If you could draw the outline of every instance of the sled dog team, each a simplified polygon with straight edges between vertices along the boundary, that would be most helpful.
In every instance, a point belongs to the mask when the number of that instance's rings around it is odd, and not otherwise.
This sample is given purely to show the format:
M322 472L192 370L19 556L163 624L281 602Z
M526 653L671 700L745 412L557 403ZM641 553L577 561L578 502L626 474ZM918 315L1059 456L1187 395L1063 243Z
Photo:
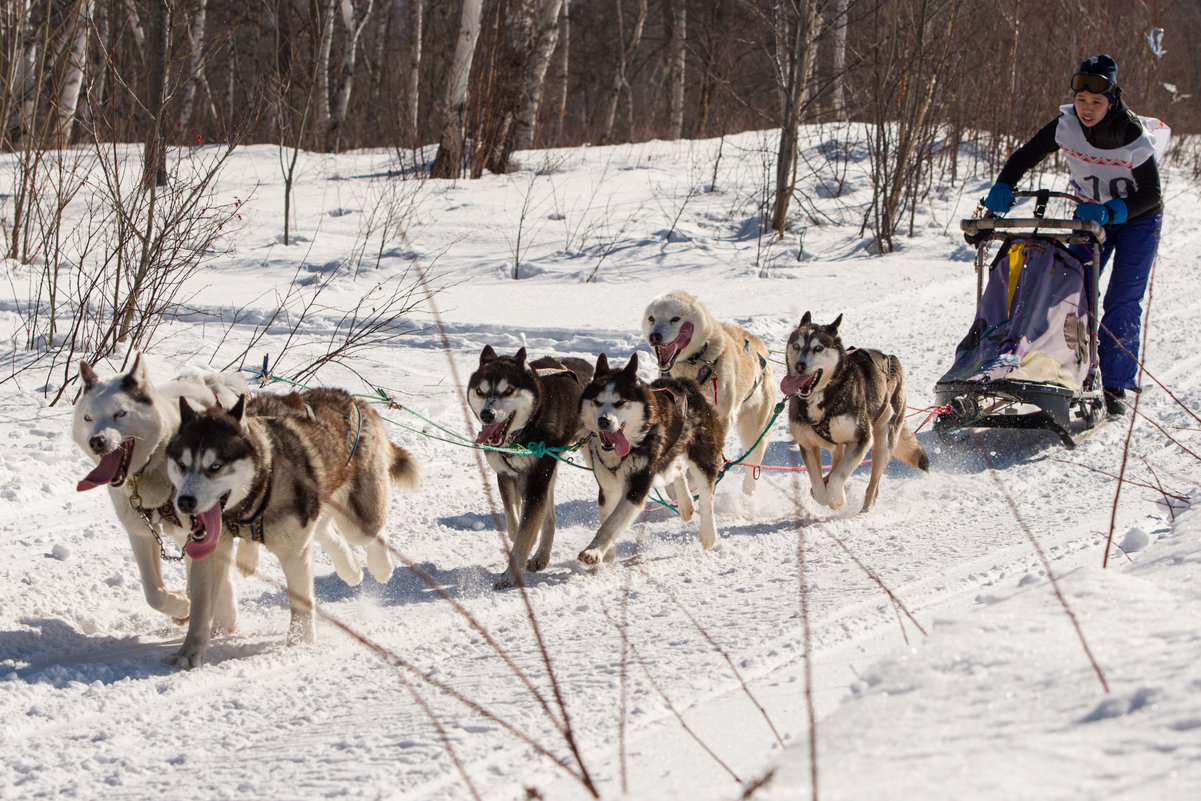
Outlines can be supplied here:
M411 453L389 441L382 419L368 403L335 388L248 397L245 380L234 374L188 375L156 386L139 355L128 373L101 379L87 362L79 363L83 390L74 410L74 441L97 465L78 485L79 491L107 485L116 513L128 534L148 604L188 627L182 646L168 661L184 669L201 665L214 631L235 631L237 614L233 570L251 575L264 547L280 560L290 603L289 643L314 641L313 546L326 550L339 576L353 587L363 576L351 546L366 548L368 570L380 582L388 581L395 566L383 532L391 485L415 488L422 471ZM652 300L643 318L642 331L656 356L660 378L642 381L636 352L624 365L611 365L603 352L592 365L582 359L547 356L528 361L525 347L508 357L485 345L467 385L468 403L482 425L476 442L485 446L501 495L512 556L496 588L517 586L523 571L540 572L550 561L555 529L554 490L558 461L550 452L580 442L598 485L599 530L577 558L588 567L614 560L617 538L635 521L654 485L665 486L686 522L699 512L699 541L706 550L716 543L713 502L727 432L736 431L748 463L761 463L777 393L766 347L758 337L735 325L717 322L695 297L678 290ZM829 325L816 324L807 311L788 340L781 391L788 397L788 418L818 503L837 509L846 503L845 481L871 449L873 464L862 511L874 508L881 474L893 456L925 471L929 460L905 421L904 373L898 358L871 349L845 349L838 334L841 316ZM166 590L159 565L165 538L181 544L188 561L186 594ZM831 451L832 468L823 476L820 449ZM754 493L755 477L747 470L742 492Z

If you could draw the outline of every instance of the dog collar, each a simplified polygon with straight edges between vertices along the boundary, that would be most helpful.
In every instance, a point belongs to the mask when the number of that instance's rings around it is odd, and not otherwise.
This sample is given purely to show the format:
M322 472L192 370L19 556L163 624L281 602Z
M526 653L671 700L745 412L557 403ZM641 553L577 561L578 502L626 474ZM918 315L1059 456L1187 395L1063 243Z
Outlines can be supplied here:
M225 524L235 538L244 538L261 544L265 543L264 518L266 509L270 499L272 488L272 478L269 473L267 484L260 500L257 511L249 518L238 520L226 520Z

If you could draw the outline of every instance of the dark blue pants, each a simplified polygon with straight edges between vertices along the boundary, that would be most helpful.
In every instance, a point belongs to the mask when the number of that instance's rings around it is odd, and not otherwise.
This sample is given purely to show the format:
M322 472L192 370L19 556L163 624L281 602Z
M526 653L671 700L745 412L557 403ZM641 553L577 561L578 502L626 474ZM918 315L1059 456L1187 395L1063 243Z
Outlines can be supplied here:
M1107 229L1107 238L1102 248L1101 261L1102 271L1113 256L1113 267L1102 303L1101 327L1098 346L1102 385L1106 387L1136 389L1143 299L1160 238L1162 214L1149 218L1135 221Z

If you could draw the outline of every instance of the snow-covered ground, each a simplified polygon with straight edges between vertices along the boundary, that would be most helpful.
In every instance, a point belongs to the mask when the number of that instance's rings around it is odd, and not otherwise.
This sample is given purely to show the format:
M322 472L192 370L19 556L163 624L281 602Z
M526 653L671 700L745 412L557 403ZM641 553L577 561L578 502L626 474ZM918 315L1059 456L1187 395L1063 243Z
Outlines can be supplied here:
M70 439L70 405L48 406L45 371L0 383L0 721L0 798L200 798L585 799L584 774L605 798L733 800L758 781L754 799L805 799L812 788L808 685L816 718L817 791L821 799L1196 799L1201 791L1201 514L1183 503L1169 511L1162 494L1196 496L1201 425L1183 409L1201 410L1201 353L1197 350L1201 193L1187 174L1166 169L1167 218L1150 303L1142 416L1107 424L1072 452L1033 432L986 432L976 444L943 445L927 425L918 436L932 459L929 475L895 464L887 470L876 512L857 516L867 471L856 472L844 510L818 508L798 472L764 471L751 501L729 480L718 486L718 547L702 553L692 524L650 507L618 544L618 564L590 575L574 559L598 527L595 482L586 471L564 466L556 493L559 528L550 568L529 579L528 594L491 589L504 560L494 482L474 453L434 426L473 438L461 392L482 348L623 360L641 347L640 318L648 300L677 287L695 293L715 315L751 329L777 352L806 309L822 322L842 313L844 342L895 352L905 365L915 428L972 317L975 279L957 224L987 189L989 177L936 186L895 253L877 257L858 235L870 189L861 142L839 163L816 131L804 156L824 174L803 180L797 239L759 236L755 219L775 145L771 135L521 154L523 170L470 182L401 181L387 152L301 156L292 244L282 245L282 180L274 147L242 149L221 176L215 201L244 200L226 246L194 279L177 317L160 328L147 355L153 378L166 379L191 366L221 367L243 350L301 277L289 305L318 295L298 335L276 322L254 347L247 368L268 356L282 377L324 352L345 312L366 296L386 298L424 272L434 302L419 291L396 336L323 368L311 382L366 393L382 388L405 408L380 410L427 472L419 492L394 494L387 531L395 549L418 568L348 589L318 551L319 640L313 646L285 647L287 612L278 563L267 553L257 574L240 582L240 631L214 640L205 667L182 673L161 664L183 632L146 604L127 540L104 493L74 490L91 465ZM5 262L0 314L8 365L24 357L23 307L42 267ZM785 467L796 458L785 424L777 420L765 462ZM1115 480L1130 431L1128 475L1115 510ZM183 587L183 567L164 565L169 586ZM1053 575L1097 667L1055 593ZM1112 517L1115 547L1101 568Z

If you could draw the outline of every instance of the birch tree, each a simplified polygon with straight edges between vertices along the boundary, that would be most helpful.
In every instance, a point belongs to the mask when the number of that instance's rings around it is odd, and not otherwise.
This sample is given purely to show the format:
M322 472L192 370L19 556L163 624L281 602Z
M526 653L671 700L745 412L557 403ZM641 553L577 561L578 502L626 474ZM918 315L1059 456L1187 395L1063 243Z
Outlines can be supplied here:
M177 128L182 130L187 128L195 108L198 90L203 81L206 56L204 45L205 41L207 10L207 0L195 0L195 5L191 12L191 18L187 33L188 59L188 72L182 95L177 123Z
M420 69L422 57L423 15L423 0L409 0L409 42L407 116L408 133L410 138L410 145L415 148L419 146L420 78Z
M541 102L543 84L551 58L558 42L560 27L559 18L563 0L539 0L530 7L533 14L533 40L516 121L514 150L527 150L533 146L536 122Z
M482 0L463 0L458 34L444 94L439 109L443 124L438 150L430 169L431 178L457 178L462 172L466 123L468 81L474 57L475 46L479 36L482 11Z
M87 61L87 44L92 26L93 0L78 0L64 32L65 40L68 44L66 57L64 63L64 73L61 83L58 98L57 139L61 146L69 143L84 79L84 72Z
M553 141L555 146L562 146L563 125L566 114L569 80L570 48L570 0L564 0L561 11L560 20L559 44L561 81L555 116L555 129Z

